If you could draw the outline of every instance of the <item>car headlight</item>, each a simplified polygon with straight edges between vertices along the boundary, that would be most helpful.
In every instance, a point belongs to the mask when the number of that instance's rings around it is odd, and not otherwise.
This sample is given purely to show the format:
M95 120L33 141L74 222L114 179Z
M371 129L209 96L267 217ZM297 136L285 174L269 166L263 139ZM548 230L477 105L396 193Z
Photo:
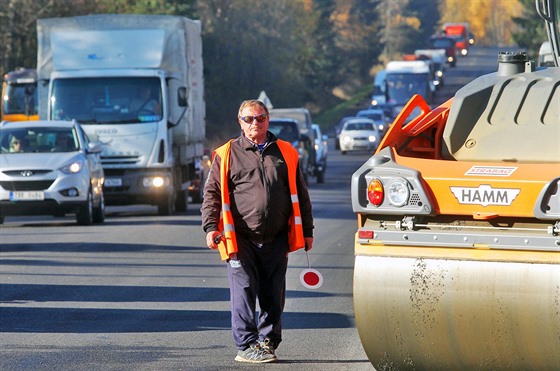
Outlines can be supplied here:
M439 71L436 71L436 75L437 77L441 77L443 76L443 72L441 70L437 70Z
M59 170L65 174L74 174L80 172L84 165L83 160L78 160L61 167Z
M374 135L370 135L368 138L369 142L370 142L372 143L376 141L376 137Z
M388 183L387 192L387 196L390 203L395 206L398 207L404 206L408 201L410 193L408 182L403 178L394 178Z
M383 124L379 124L378 127L379 131L383 131L384 127L384 125Z
M352 140L353 139L349 136L343 136L342 139L343 143L348 144L350 144Z

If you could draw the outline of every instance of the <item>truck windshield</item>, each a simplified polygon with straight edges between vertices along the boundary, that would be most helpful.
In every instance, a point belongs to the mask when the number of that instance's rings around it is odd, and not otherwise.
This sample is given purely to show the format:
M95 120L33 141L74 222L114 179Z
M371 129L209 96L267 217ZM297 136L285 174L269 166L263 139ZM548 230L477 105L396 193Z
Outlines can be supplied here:
M68 120L75 119L82 124L115 124L156 122L162 119L161 90L159 79L150 77L144 78L114 77L116 78L82 78L58 79L53 82L53 89L51 101L51 119L60 120Z
M427 74L422 73L418 74L406 73L397 73L393 74L387 74L386 78L387 84L387 95L390 103L397 104L404 104L415 94L419 94L425 97L429 88L428 83L429 78Z

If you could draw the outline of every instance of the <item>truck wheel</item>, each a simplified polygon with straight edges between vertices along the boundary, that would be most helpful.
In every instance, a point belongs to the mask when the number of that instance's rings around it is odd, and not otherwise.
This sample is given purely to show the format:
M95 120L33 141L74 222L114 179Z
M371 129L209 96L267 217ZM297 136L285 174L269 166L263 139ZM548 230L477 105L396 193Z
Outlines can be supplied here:
M175 207L176 211L183 212L187 211L188 207L188 191L189 190L185 191L179 190L181 191L178 191L176 196Z
M323 169L322 171L317 172L317 177L316 175L317 181L317 183L320 184L324 183L324 178L325 174Z
M91 188L88 192L87 199L86 203L82 206L81 210L76 214L76 220L79 225L91 225L93 222L93 202Z
M99 205L93 209L93 222L96 223L103 223L105 219L105 207L104 196L103 191L101 191L99 203Z
M165 193L160 195L162 196L157 200L158 215L163 216L172 214L174 210L174 201L173 196L172 198L173 193Z

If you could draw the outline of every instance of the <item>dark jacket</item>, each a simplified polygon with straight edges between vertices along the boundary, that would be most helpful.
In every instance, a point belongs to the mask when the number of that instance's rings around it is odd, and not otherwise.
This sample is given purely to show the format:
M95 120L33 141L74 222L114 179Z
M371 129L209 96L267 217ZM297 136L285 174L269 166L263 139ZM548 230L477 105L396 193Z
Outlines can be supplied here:
M278 233L288 230L288 223L292 210L292 206L289 189L287 166L276 143L277 138L269 132L269 141L261 154L255 146L242 135L234 140L231 145L231 154L229 182L231 209L234 221L236 233L241 235L256 243L273 241ZM203 230L207 233L218 229L221 207L220 165L221 159L215 155L204 189L204 198L201 209ZM297 187L302 218L304 237L313 237L313 222L311 201L302 175L298 167Z

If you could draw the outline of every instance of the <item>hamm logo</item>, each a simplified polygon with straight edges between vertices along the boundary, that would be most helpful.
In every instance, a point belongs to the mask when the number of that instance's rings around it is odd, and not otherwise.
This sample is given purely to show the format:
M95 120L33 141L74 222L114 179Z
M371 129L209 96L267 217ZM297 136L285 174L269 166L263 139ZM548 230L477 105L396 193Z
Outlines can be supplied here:
M477 188L469 187L450 187L450 189L460 204L472 204L481 205L485 207L489 205L506 206L510 206L521 190L519 189L493 188L489 185L481 185Z

